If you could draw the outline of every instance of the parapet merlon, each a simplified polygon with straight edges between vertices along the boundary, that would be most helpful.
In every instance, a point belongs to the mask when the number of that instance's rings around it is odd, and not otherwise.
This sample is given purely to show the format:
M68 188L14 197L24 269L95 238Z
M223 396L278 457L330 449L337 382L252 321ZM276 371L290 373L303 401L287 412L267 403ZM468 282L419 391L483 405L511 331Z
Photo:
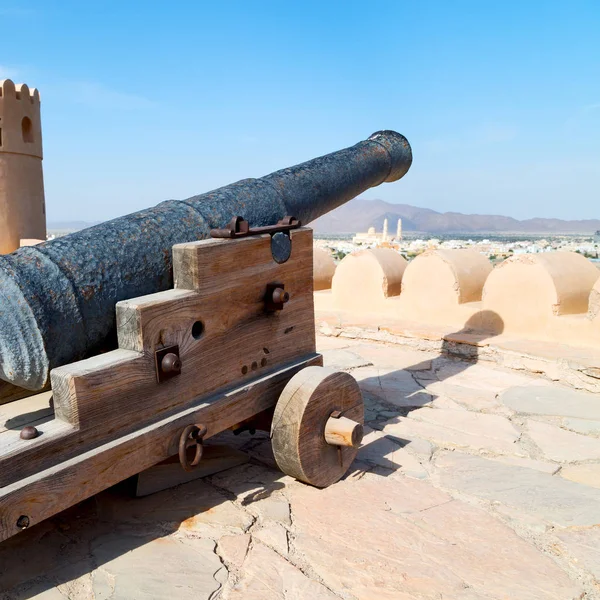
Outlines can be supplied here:
M18 100L29 100L32 104L40 102L40 96L39 91L35 88L30 88L25 84L16 84L10 79L0 80L0 98L7 99L12 98Z

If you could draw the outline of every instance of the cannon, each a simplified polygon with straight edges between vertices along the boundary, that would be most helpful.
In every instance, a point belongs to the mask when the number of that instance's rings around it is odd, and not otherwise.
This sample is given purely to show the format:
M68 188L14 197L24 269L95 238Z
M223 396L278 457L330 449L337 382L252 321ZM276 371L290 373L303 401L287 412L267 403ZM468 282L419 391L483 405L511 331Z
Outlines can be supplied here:
M271 225L288 214L306 224L349 200L370 187L401 178L410 166L412 155L406 139L395 132L383 131L354 146L269 175L260 179L247 179L202 195L179 201L166 201L151 209L132 214L34 247L24 248L0 259L0 379L30 390L40 390L47 384L50 369L91 355L114 342L115 322L114 306L118 301L164 290L172 286L172 245L207 238L211 229L224 226L233 216L242 215L252 226Z
M353 147L256 179L248 179L187 200L164 202L155 207L0 258L0 379L34 392L50 386L52 390L0 405L0 526L0 541L98 492L175 456L189 473L202 463L204 441L223 431L269 430L277 463L283 472L320 488L338 481L353 461L362 438L363 404L360 390L351 375L324 368L316 347L312 289L312 231L305 224L374 186L402 178L413 158L407 139L393 131L380 131Z

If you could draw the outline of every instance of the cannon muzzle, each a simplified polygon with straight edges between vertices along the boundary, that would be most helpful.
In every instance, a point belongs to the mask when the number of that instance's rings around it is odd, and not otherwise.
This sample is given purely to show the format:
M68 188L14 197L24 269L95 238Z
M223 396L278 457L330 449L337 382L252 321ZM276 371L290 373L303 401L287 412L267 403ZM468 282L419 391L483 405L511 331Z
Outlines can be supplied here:
M400 179L408 170L412 161L411 147L403 136L393 131L380 131L354 146L256 179L246 179L190 199L165 201L153 208L134 213L33 247L23 248L10 255L0 257L0 379L31 390L41 390L48 382L51 369L116 346L115 323L115 306L118 301L158 292L172 287L172 245L207 238L213 228L223 227L233 216L241 215L253 226L274 224L286 215L292 215L305 224L343 204L369 188Z

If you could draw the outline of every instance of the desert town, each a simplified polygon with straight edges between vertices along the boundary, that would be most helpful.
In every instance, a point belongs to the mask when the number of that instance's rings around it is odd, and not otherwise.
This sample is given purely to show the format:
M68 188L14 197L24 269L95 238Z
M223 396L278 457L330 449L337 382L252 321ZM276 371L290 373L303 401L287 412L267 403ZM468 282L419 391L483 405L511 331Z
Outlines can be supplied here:
M491 235L489 240L482 234L473 239L467 235L460 236L461 239L453 239L451 235L446 235L442 238L431 235L425 235L411 232L403 235L401 218L397 223L396 231L392 234L388 231L388 220L384 219L383 231L377 232L373 226L365 233L357 233L353 236L338 235L331 237L322 234L316 236L315 245L320 248L328 249L337 260L355 251L367 248L385 247L393 249L409 260L430 249L465 249L470 248L486 256L495 263L516 254L534 254L542 252L567 251L579 253L595 262L599 259L600 235L579 236L553 236L549 239L540 235L534 237L507 235Z
M245 221L226 225L232 214L214 216L218 233L201 240L180 238L151 263L158 233L144 234L175 210L189 221L189 208L231 201L226 192L158 206L139 231L129 216L47 242L39 92L6 79L0 85L0 291L2 300L0 430L0 599L60 600L194 597L209 600L384 600L453 598L457 600L559 600L600 598L600 272L594 262L599 242L403 239L400 221L394 231L356 233L351 240L315 240L309 230L281 220L272 232L243 238ZM401 179L413 160L407 140L395 132L383 131L358 144L363 162L384 155L395 167L387 181ZM283 394L265 428L245 406L272 395ZM155 264L168 274L154 291L142 286ZM103 347L91 339L113 328L116 305L119 336ZM265 302L243 296L266 277L270 282ZM302 166L314 178L322 164L316 159ZM344 391L343 411L326 404ZM111 277L141 255L143 265ZM249 195L261 180L246 180L242 191ZM224 394L196 404L199 393ZM120 284L127 290L116 299L109 295Z

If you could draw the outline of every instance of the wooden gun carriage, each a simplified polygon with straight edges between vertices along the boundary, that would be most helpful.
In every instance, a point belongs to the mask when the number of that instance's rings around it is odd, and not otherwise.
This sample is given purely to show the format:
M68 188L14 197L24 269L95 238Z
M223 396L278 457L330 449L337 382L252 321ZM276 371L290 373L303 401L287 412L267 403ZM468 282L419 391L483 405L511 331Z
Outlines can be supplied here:
M238 217L227 229L214 232L215 238L173 246L174 288L116 304L118 349L51 370L51 401L39 410L40 402L48 402L49 394L10 403L9 420L20 427L0 431L0 541L176 454L185 470L194 469L202 460L202 441L225 430L256 427L270 430L275 458L282 471L306 483L324 488L341 478L353 460L362 437L363 405L360 390L351 375L322 368L322 357L316 352L313 304L312 231L289 218L273 228L248 229L247 223Z
M401 179L413 161L409 143L401 134L384 129L356 145L256 179L246 179L192 198L167 202L0 258L0 541L108 487L176 455L186 471L202 463L203 441L225 430L269 429L277 465L287 474L322 488L340 479L352 461L362 437L363 405L359 388L351 376L323 368L321 356L316 353L313 302L312 231L301 227L369 188ZM232 218L228 228L220 229L234 214L245 216ZM51 387L46 396L30 396Z

